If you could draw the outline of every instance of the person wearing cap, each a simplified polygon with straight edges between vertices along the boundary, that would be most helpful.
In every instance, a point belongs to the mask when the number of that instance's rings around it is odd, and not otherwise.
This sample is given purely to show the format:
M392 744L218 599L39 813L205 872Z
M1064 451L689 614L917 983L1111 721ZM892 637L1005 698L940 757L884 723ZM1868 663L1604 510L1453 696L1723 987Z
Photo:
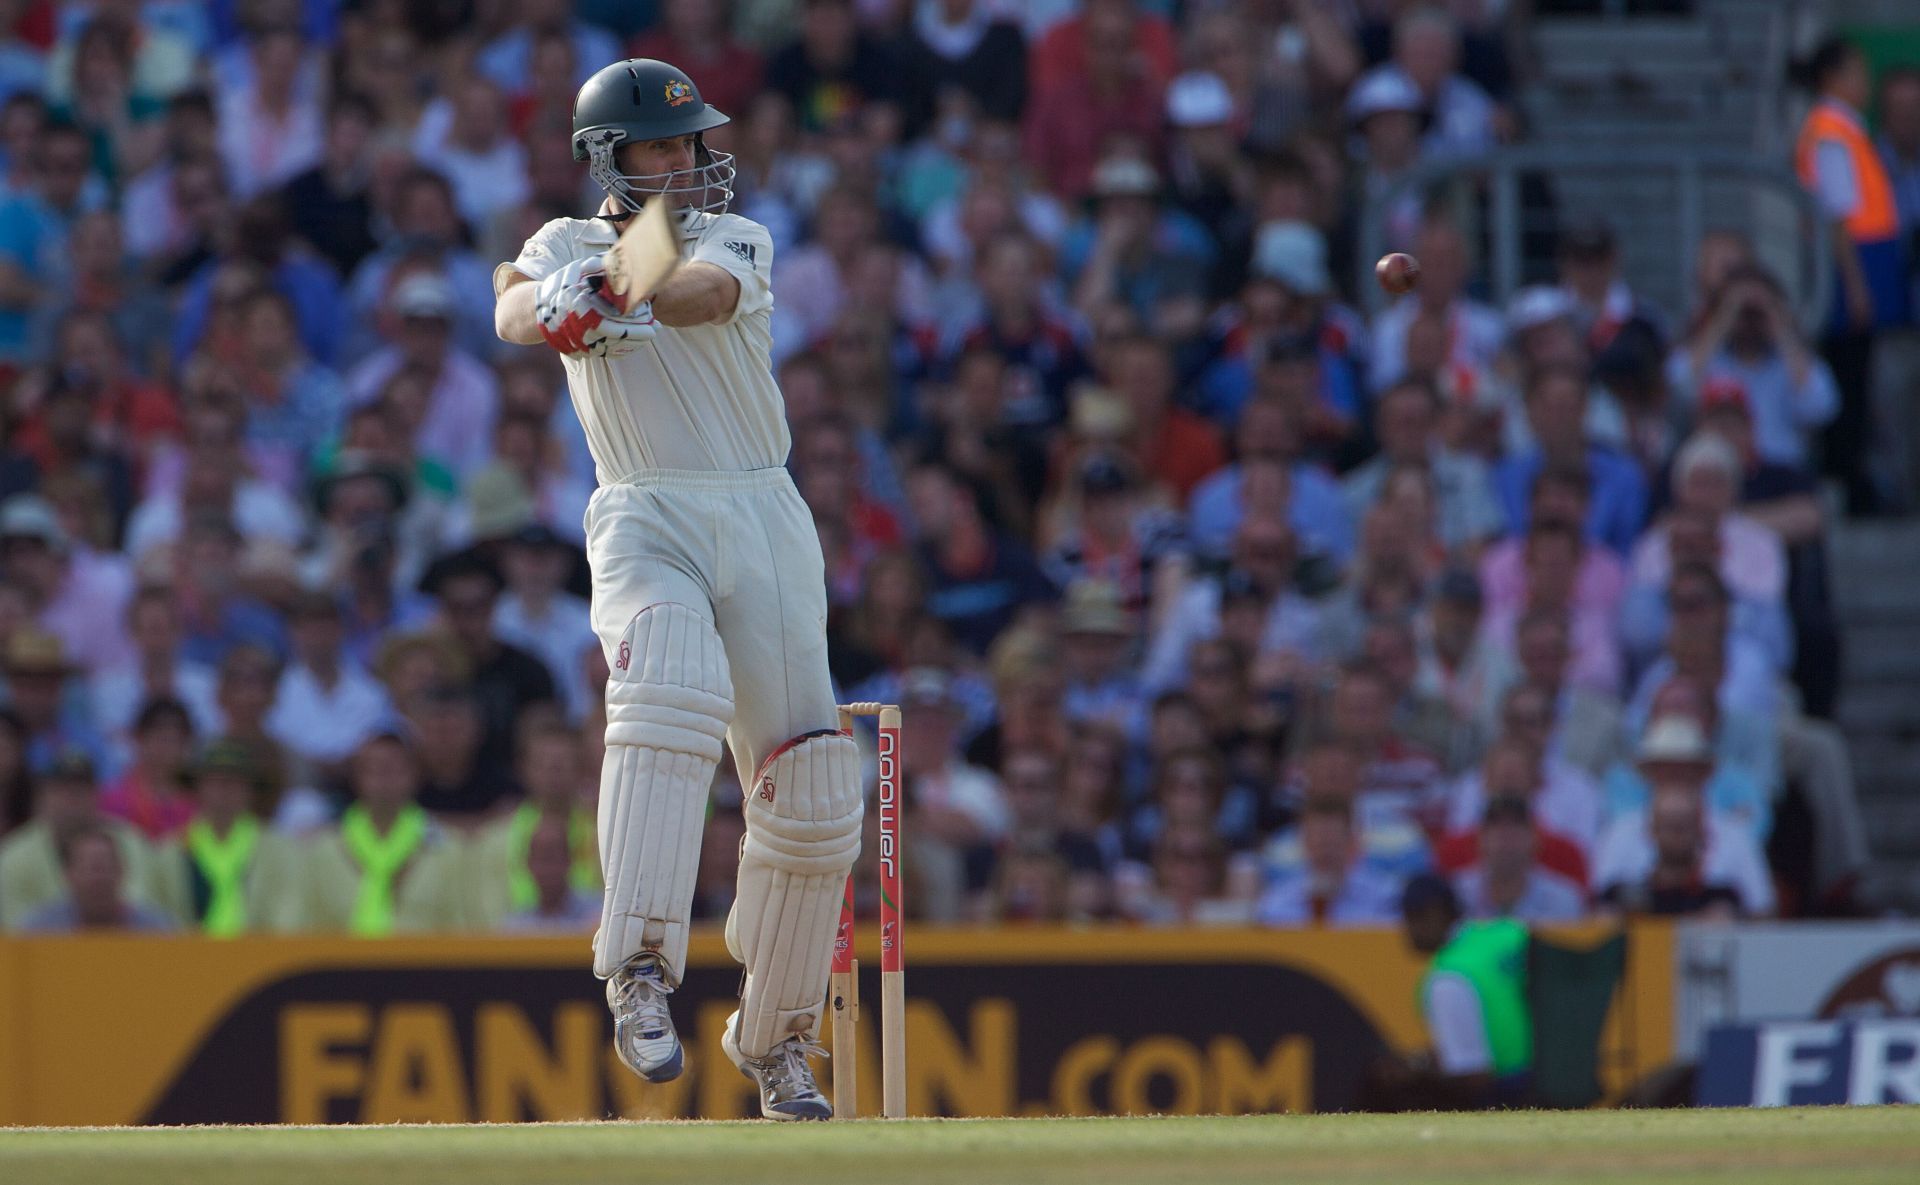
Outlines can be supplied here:
M1085 577L1067 585L1060 617L1062 658L1067 684L1063 700L1063 713L1071 720L1101 720L1123 726L1131 736L1141 734L1146 723L1144 695L1130 660L1139 636L1137 617L1127 608L1121 589L1110 581Z
M1416 86L1399 72L1384 68L1364 75L1348 93L1345 116L1359 137L1361 159L1351 178L1351 209L1363 209L1391 190L1422 161L1426 147L1422 137L1429 120L1428 104ZM1385 221L1386 245L1399 251L1413 248L1422 217L1420 194L1410 191L1388 208Z
M523 796L514 809L478 830L467 847L466 896L470 924L477 930L512 928L511 919L534 911L548 913L559 899L582 899L593 906L587 929L598 916L602 881L597 851L596 823L591 805L583 798L580 743L575 731L554 719L530 725L522 738L517 766L518 788ZM556 894L538 864L552 854L536 851L536 837L544 830L556 830L561 837L559 881L567 891Z
M959 728L963 720L963 705L955 698L951 673L940 668L924 666L908 669L899 688L903 722L901 782L907 811L901 827L914 846L904 858L925 869L926 891L921 900L929 918L959 921L969 852L1003 840L1013 822L1002 787L992 773L967 763L959 745ZM878 811L869 811L867 816L877 824Z
M1753 419L1755 447L1762 457L1781 464L1809 466L1811 433L1835 421L1842 399L1829 364L1811 350L1775 276L1752 263L1734 266L1712 295L1710 307L1689 336L1677 344L1667 363L1667 379L1682 408L1698 416L1702 396L1715 381L1736 383L1743 390ZM1829 458L1845 466L1856 463L1846 458ZM1862 445L1860 464L1871 449Z
M1478 861L1451 877L1466 916L1478 920L1512 918L1529 924L1575 922L1586 914L1585 887L1539 864L1536 859L1537 840L1527 800L1509 796L1487 800L1479 825Z
M1709 749L1705 759L1712 768L1702 788L1703 801L1731 821L1739 822L1764 846L1772 831L1774 798L1784 792L1780 722L1741 708L1723 708L1697 679L1676 672L1655 689L1647 703L1647 736L1659 722L1683 721L1700 731ZM1653 781L1646 771L1623 759L1607 772L1604 785L1606 815L1611 818L1647 806Z
M1126 613L1146 612L1157 597L1178 584L1185 570L1186 542L1179 515L1142 497L1125 459L1104 451L1089 454L1081 461L1076 478L1079 501L1077 521L1067 528L1041 561L1053 582L1064 590L1079 580L1095 580L1111 586Z
M500 542L498 553L505 587L494 608L493 631L501 640L535 655L546 665L571 717L577 719L585 712L591 695L582 658L587 649L597 649L587 601L566 590L569 578L580 557L577 549L543 523L531 522Z
M62 854L69 839L85 831L98 830L109 836L118 851L130 896L144 902L154 900L151 849L131 825L101 815L95 767L86 754L72 750L58 755L35 776L33 816L0 841L0 930L17 930L36 909L60 902L68 890Z
M30 593L39 626L60 640L66 654L80 667L90 672L108 669L126 654L125 613L133 592L133 575L125 558L117 554L98 552L77 544L62 525L52 506L39 495L22 493L0 502L0 560L9 576Z
M1061 273L1071 282L1073 306L1090 319L1105 304L1122 303L1157 334L1178 340L1202 328L1207 281L1217 250L1208 230L1182 211L1162 204L1163 179L1152 163L1131 155L1112 155L1103 160L1093 176L1091 216L1070 231L1060 251Z
M27 734L26 759L30 768L41 769L61 755L80 752L97 765L112 764L111 748L95 727L87 709L79 671L69 659L59 637L31 625L15 629L0 650L0 675L4 675L8 704L21 721Z
M299 929L380 938L396 933L452 930L464 926L468 914L462 878L466 863L458 837L440 827L419 804L420 769L409 743L395 731L381 731L366 740L350 761L348 780L353 799L336 825L315 836L308 845L299 879L302 894L295 915Z
M1460 27L1441 7L1415 7L1407 9L1395 22L1392 35L1392 59L1361 76L1355 88L1365 87L1371 80L1384 76L1406 81L1416 89L1431 114L1431 123L1423 138L1428 152L1436 156L1469 157L1482 155L1510 137L1511 117L1476 83L1458 72L1462 44Z
M459 215L452 187L440 173L424 166L407 164L393 182L392 233L354 268L348 284L349 329L343 359L363 358L385 346L383 316L395 283L427 260L445 276L454 289L454 335L461 348L481 359L499 352L491 318L491 265L466 243L467 227ZM349 381L349 404L361 403Z
M299 921L301 850L286 834L273 829L264 814L270 788L263 782L250 745L215 739L193 764L188 783L195 814L183 830L156 854L157 877L167 911L193 931L213 937L292 930Z
M389 342L368 355L346 375L349 405L358 406L374 401L402 368L431 376L430 396L415 439L418 450L463 478L488 461L499 399L496 378L483 361L455 342L452 331L458 298L453 284L438 270L416 268L397 277L383 307Z
M1707 738L1696 721L1678 715L1655 718L1640 741L1636 762L1650 789L1647 806L1617 814L1603 832L1595 857L1594 884L1597 899L1625 912L1672 916L1714 913L1765 917L1775 910L1775 890L1765 857L1749 823L1724 813L1706 800L1705 789L1715 766Z
M344 630L340 604L330 592L308 591L297 596L289 613L292 659L281 672L266 726L269 734L324 778L336 771L393 712L383 687L359 663L343 654Z
M338 374L310 358L300 340L293 306L286 296L270 291L259 294L247 307L240 323L244 353L234 379L241 388L247 410L244 438L248 457L258 475L291 492L302 491L311 452L317 443L333 441L340 433L344 420L347 393Z
M1224 241L1232 235L1231 222L1244 218L1245 200L1252 188L1251 168L1240 150L1239 129L1243 121L1228 86L1218 74L1195 69L1177 76L1169 86L1166 97L1166 117L1174 137L1169 153L1169 191L1171 200Z
M1069 201L1088 195L1103 146L1119 137L1143 144L1150 153L1159 150L1163 120L1163 92L1177 69L1178 49L1171 27L1161 18L1141 13L1131 0L1098 0L1078 16L1054 27L1034 48L1028 61L1031 97L1024 118L1024 155L1053 193Z

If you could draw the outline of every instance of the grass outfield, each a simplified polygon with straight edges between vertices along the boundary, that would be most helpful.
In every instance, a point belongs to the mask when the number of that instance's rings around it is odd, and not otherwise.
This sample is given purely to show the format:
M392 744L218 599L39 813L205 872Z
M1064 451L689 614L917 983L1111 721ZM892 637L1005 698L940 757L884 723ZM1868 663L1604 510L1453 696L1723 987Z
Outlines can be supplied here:
M1460 1115L922 1121L784 1126L761 1123L655 1123L347 1128L26 1129L0 1131L0 1182L36 1185L560 1185L702 1182L783 1185L989 1185L1063 1182L1081 1185L1272 1182L1365 1182L1383 1185L1503 1181L1595 1182L1920 1183L1920 1107L1746 1111L1603 1112Z

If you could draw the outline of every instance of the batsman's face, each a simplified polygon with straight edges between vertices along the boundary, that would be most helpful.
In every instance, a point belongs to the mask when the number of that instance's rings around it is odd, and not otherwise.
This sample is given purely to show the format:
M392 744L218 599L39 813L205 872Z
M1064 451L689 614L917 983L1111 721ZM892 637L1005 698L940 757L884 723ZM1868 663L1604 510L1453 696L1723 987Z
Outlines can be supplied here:
M672 174L665 188L678 192L692 190L697 179L692 172L695 166L695 136L678 137L642 142L622 149L620 168L628 175L655 179Z

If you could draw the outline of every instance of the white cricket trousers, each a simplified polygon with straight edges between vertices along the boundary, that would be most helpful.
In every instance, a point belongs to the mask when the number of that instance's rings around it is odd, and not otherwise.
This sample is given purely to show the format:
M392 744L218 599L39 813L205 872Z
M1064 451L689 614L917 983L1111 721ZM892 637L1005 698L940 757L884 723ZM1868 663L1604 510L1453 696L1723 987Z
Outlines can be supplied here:
M710 619L718 633L729 664L737 704L727 738L742 785L750 784L762 761L788 739L839 725L827 659L824 562L812 516L784 467L735 472L650 470L595 491L584 522L592 579L591 620L610 667L629 622L648 604L679 603Z

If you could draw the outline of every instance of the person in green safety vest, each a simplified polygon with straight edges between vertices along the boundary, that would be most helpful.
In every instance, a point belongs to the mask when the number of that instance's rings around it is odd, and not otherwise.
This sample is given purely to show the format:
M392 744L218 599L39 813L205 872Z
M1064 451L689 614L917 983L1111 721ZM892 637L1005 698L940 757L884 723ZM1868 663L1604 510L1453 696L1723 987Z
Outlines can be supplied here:
M1425 875L1410 879L1402 894L1401 913L1410 945L1431 960L1420 982L1418 1004L1432 1043L1432 1057L1375 1075L1376 1101L1388 1110L1469 1110L1523 1104L1528 1096L1533 1062L1533 1030L1527 992L1527 955L1530 936L1525 924L1515 920L1465 921L1453 888L1440 877Z

